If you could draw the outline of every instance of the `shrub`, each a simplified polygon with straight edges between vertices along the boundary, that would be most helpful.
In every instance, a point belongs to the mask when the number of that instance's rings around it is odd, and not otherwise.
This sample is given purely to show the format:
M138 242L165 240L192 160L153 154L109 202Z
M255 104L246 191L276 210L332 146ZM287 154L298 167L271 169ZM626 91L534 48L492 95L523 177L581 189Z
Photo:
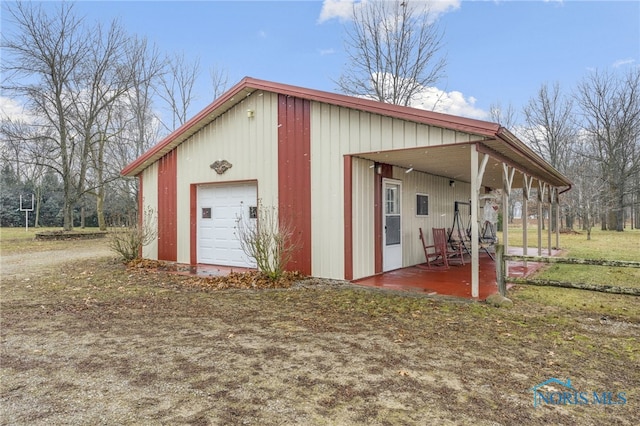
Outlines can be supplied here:
M111 250L119 254L124 262L129 262L140 257L141 248L153 242L157 236L157 217L153 208L147 208L143 213L143 218L142 225L138 224L117 230L113 232L110 241L109 246Z
M257 213L257 221L243 216L238 218L236 228L241 247L247 256L255 260L257 268L271 280L277 280L283 275L286 266L297 248L297 244L294 240L294 233L291 226L280 222L277 208L273 206L265 206L258 202Z

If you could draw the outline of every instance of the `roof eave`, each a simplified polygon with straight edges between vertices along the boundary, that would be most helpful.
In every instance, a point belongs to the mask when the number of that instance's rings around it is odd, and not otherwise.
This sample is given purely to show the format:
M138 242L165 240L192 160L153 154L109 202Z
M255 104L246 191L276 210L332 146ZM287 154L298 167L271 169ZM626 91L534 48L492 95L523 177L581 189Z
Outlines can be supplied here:
M544 169L548 173L554 176L561 185L567 187L566 191L571 188L572 182L569 180L560 172L543 159L529 147L521 141L512 133L504 127L500 127L495 136L508 144L517 151L533 161L540 167Z

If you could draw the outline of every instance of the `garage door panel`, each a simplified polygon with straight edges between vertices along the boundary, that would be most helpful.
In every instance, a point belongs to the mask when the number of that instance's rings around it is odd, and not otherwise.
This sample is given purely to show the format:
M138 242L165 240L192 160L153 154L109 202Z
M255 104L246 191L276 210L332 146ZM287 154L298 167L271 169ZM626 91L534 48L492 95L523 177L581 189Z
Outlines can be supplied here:
M235 184L220 186L199 186L198 191L198 207L200 212L206 207L211 208L211 218L202 218L202 212L198 220L198 242L197 253L198 263L214 264L232 266L255 267L255 261L248 258L241 248L236 232L237 220L243 215L248 218L249 207L257 205L257 189L255 184Z

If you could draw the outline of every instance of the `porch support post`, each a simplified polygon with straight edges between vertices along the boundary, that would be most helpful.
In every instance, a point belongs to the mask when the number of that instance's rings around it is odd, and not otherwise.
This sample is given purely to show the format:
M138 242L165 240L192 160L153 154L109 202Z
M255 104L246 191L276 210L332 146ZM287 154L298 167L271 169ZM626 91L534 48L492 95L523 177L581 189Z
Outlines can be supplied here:
M479 243L478 216L479 189L482 181L482 179L478 174L478 153L476 145L472 145L470 151L471 192L470 196L471 208L471 271L472 297L477 299L479 296ZM488 156L486 153L485 157L488 161Z
M555 203L555 188L549 186L549 215L547 235L548 256L551 256L552 252L552 225L553 207Z
M528 255L528 201L530 196L533 179L524 173L523 178L524 185L523 183L523 255L526 256ZM525 269L527 266L527 262L525 259L524 264Z
M559 197L559 193L558 188L555 188L556 193L555 198L556 203L555 204L556 222L555 245L556 249L560 249L559 239L560 237L560 212Z
M542 234L543 212L543 204L547 187L547 184L541 181L538 181L538 242L538 246L537 244L538 252L538 256L542 256Z

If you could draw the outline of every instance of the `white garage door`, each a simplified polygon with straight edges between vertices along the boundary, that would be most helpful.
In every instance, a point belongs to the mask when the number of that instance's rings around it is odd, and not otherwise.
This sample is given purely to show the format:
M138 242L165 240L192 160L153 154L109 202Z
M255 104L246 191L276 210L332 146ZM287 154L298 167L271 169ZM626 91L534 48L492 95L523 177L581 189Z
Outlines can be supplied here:
M255 215L255 209L257 205L257 189L255 184L229 184L231 185L203 186L198 186L198 200L197 259L198 263L230 266L249 267L255 267L255 261L247 257L241 248L236 228L238 218L244 216L246 220L255 221L255 219L249 219L252 213Z

